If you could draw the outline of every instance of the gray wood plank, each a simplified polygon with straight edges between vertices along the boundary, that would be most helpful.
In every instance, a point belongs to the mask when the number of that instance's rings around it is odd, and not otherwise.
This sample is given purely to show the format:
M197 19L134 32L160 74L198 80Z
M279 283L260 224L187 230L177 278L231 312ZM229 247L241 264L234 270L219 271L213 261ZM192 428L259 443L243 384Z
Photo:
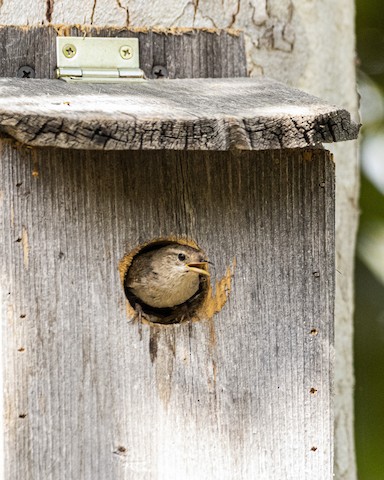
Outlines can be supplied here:
M326 104L320 99L267 78L237 78L233 79L198 79L152 80L111 85L68 83L57 80L46 80L0 79L0 131L27 145L83 149L117 150L160 149L213 150L219 151L232 149L257 150L306 147L326 142L349 140L357 137L358 127L351 119L348 112L340 108Z
M88 152L65 150L16 148L3 140L0 145L0 177L2 197L1 235L2 322L4 326L6 479L140 479L263 480L332 479L332 411L331 407L334 277L334 166L329 153L324 150L214 153L206 152ZM213 264L212 282L221 278L236 259L231 291L225 308L210 320L167 326L140 325L129 320L118 270L119 261L129 249L148 239L171 235L192 237L204 248Z
M57 36L68 36L135 37L139 39L140 49L140 66L148 78L152 78L152 66L160 65L166 67L169 73L169 78L187 78L214 77L218 75L224 77L243 77L247 75L244 41L242 34L227 30L187 29L178 28L166 29L145 28L139 29L116 28L112 26L100 27L60 25L38 26L17 26L1 25L0 30L0 77L16 77L19 67L28 66L34 68L36 78L55 78L56 58L55 40ZM223 42L222 48L214 49L208 46L218 42Z
M136 87L132 94L148 95L156 104L159 95L164 95L163 89L172 90L163 99L163 109L159 112L156 108L151 112L163 119L156 123L157 118L144 118L142 109L137 117L129 111L130 118L120 110L122 103L116 98L103 99L108 103L119 102L115 109L124 117L111 119L105 111L106 105L95 104L94 94L100 90L105 93L112 90L120 96L122 90L101 86L80 87L80 91L61 84L56 92L44 85L25 80L18 84L24 94L34 97L39 94L63 95L67 97L64 110L60 100L55 111L28 111L28 101L22 100L25 115L8 108L3 113L0 131L32 146L57 146L62 148L129 149L148 148L152 149L177 148L225 150L233 147L245 149L292 148L355 138L358 130L344 110L326 105L320 106L318 99L287 90L275 84L276 91L270 99L272 109L264 110L268 104L259 96L269 96L271 84L257 85L249 93L242 89L246 110L250 100L263 109L242 118L237 111L231 112L239 100L236 86L229 86L226 95L213 99L209 84L193 86L191 93L179 87L180 99L172 95L173 83L157 85L151 82ZM55 50L56 35L139 37L141 66L148 78L152 78L152 69L156 64L166 67L170 78L243 77L247 74L243 36L229 31L189 29L171 29L163 31L152 29L101 28L68 26L21 27L13 26L0 26L0 77L14 77L22 65L34 68L36 78L55 78L56 55ZM94 122L75 109L82 92L90 94L92 107L83 100L81 107L94 115ZM187 111L180 112L178 101L192 101L190 106L183 104ZM213 101L214 109L209 112L211 118L201 118ZM58 135L58 119L62 119L63 131ZM174 107L182 116L178 119L173 111ZM229 118L223 115L223 109L228 111ZM284 107L293 107L298 101L297 109ZM45 117L36 119L35 114ZM45 98L40 98L46 107ZM156 134L149 133L152 128ZM2 95L8 95L3 89Z
M92 152L26 148L0 141L0 196L2 231L0 238L1 316L4 329L5 479L163 479L167 478L206 479L332 479L333 450L331 395L332 382L334 207L333 165L327 151L297 152L293 151L220 153L196 152ZM198 241L215 264L212 281L222 278L235 256L237 262L228 303L213 319L168 327L130 324L117 264L127 250L148 239L171 234L188 236ZM142 67L148 76L159 57L166 59L170 77L244 76L246 71L242 37L221 37L221 50L211 50L217 34L197 31L182 35L109 29L87 29L91 35L140 35ZM34 65L37 78L54 78L54 37L58 34L53 27L0 27L0 76L15 76L19 65ZM74 27L62 27L61 34L84 34Z

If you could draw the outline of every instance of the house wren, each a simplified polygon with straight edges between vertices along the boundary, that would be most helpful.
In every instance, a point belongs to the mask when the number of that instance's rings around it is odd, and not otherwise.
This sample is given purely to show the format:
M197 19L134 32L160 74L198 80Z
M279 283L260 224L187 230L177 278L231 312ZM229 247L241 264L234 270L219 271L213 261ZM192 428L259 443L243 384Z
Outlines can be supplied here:
M196 294L200 287L200 275L210 276L207 270L207 262L204 258L202 252L188 246L179 244L172 244L141 254L139 253L134 259L128 271L126 279L126 287L143 303L154 308L168 308L177 306L184 303Z

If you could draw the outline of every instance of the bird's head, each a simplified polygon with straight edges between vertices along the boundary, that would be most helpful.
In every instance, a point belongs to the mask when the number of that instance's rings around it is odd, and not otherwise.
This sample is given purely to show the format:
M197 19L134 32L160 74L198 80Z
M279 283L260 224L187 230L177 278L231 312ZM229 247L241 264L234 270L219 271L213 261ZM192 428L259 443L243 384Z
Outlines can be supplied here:
M157 260L162 263L162 266L168 270L171 275L174 271L175 274L183 275L187 273L194 273L199 275L210 276L208 269L208 262L204 257L203 253L185 245L169 245L158 250L155 261Z

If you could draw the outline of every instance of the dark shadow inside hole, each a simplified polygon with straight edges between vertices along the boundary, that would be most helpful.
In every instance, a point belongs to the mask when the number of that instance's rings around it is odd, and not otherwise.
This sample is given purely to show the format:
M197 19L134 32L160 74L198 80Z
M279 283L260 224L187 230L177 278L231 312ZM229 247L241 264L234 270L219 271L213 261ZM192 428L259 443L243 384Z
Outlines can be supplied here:
M198 291L188 300L182 304L167 308L156 308L146 304L133 293L127 285L127 276L131 265L136 256L170 245L185 245L189 247L197 249L191 245L169 240L159 240L144 246L132 257L131 263L127 269L124 276L124 289L125 295L132 308L136 310L138 305L141 309L146 319L153 323L168 324L175 324L192 318L205 299L209 288L209 282L208 278L204 276L200 276L200 282Z

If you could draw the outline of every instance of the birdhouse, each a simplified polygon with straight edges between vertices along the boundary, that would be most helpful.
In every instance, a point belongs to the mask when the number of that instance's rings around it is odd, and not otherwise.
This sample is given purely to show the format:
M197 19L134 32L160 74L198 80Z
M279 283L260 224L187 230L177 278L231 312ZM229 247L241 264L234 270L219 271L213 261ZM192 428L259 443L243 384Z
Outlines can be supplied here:
M3 217L1 276L2 282L5 478L10 479L243 479L331 479L333 459L332 397L335 265L334 260L335 167L330 153L322 144L356 138L358 129L345 110L263 76L248 79L243 38L239 33L219 31L131 31L124 29L31 28L1 27L0 36L6 55L0 61L1 202ZM187 270L193 286L172 273Z

